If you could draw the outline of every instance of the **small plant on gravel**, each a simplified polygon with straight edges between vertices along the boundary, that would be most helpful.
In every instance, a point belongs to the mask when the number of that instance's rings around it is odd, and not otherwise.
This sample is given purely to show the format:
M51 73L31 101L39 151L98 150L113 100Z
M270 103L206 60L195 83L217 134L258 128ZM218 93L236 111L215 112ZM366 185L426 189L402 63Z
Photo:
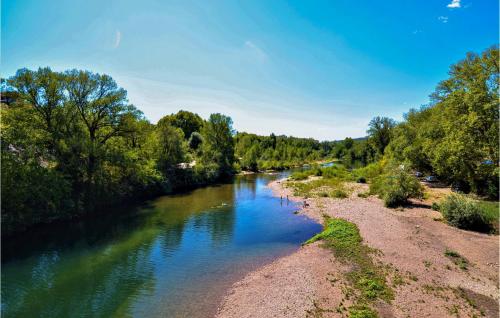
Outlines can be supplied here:
M347 192L343 189L335 189L331 192L331 196L335 198L347 198L349 196Z
M366 198L370 195L369 192L360 192L356 195L361 198Z
M440 204L440 211L443 215L443 216L449 224L458 228L483 232L491 232L491 224L485 217L481 207L477 202L463 195L453 194L446 197Z
M352 318L377 318L378 314L372 309L368 307L364 306L354 306L349 308L349 317Z
M439 211L439 204L437 202L433 202L431 206L431 209L437 211Z
M446 250L444 254L447 257L451 260L452 260L454 264L458 266L459 268L463 270L467 270L468 268L469 262L462 256L457 252L455 251L450 250Z

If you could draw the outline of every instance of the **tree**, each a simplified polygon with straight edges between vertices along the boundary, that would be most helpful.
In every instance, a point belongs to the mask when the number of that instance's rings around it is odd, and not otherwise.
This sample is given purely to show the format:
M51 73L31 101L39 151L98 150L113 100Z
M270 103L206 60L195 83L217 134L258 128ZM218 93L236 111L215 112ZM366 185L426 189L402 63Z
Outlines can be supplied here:
M16 91L18 100L31 105L43 121L43 128L50 136L48 145L51 151L54 152L59 137L57 129L60 111L65 101L64 88L61 73L52 72L50 68L45 68L40 68L36 71L32 71L24 68L17 71L15 76L8 80L8 85Z
M194 113L187 111L181 110L175 114L168 115L162 118L157 124L161 124L166 121L171 125L175 127L179 128L183 131L185 140L188 140L193 132L199 132L203 126L203 119L198 115Z
M203 161L207 164L216 164L218 171L221 176L226 176L232 173L233 169L233 164L235 160L234 153L234 146L232 122L232 118L221 114L217 113L215 114L211 114L207 122L202 129L202 135L204 140L203 147Z
M119 88L116 83L110 76L97 74L88 71L73 70L65 72L65 87L68 93L68 101L70 105L76 109L82 121L87 133L88 139L86 146L86 163L87 205L89 205L93 199L93 188L96 181L95 176L98 169L105 145L109 139L118 136L125 131L126 125L123 124L126 115L138 114L137 110L131 105L127 105L126 92L123 88Z
M441 82L431 96L432 103L418 110L413 110L405 116L405 121L394 130L394 138L389 147L391 156L399 160L407 162L416 169L430 172L451 183L457 184L481 194L488 194L493 197L498 197L499 129L499 99L498 90L499 68L499 54L498 47L491 47L481 54L468 53L465 59L450 67L449 78Z
M377 150L380 155L384 154L385 149L390 142L391 138L391 133L393 129L396 125L396 123L393 119L386 117L381 117L377 116L371 120L369 124L369 128L367 132L369 136L369 142L373 144L374 148Z
M156 134L158 142L157 150L158 166L161 172L167 173L176 167L177 164L183 162L185 158L186 149L183 132L180 128L174 127L167 123L163 122L156 126Z

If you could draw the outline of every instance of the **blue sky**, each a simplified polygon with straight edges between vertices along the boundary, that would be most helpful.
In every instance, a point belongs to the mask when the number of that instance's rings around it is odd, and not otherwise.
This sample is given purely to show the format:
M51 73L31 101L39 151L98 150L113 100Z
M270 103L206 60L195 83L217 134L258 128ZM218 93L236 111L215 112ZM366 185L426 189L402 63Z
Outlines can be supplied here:
M275 133L330 140L364 136L369 119L377 115L393 117L399 121L408 109L427 103L429 95L440 80L446 78L449 65L463 58L468 51L479 52L498 42L498 0L424 0L375 1L371 0L303 1L256 0L238 1L101 1L87 0L59 1L2 0L1 13L1 56L2 76L12 76L18 68L48 66L55 70L75 68L110 74L127 91L130 102L137 106L153 123L165 115L183 109L196 112L206 118L211 112L220 112L232 116L236 130L264 134Z

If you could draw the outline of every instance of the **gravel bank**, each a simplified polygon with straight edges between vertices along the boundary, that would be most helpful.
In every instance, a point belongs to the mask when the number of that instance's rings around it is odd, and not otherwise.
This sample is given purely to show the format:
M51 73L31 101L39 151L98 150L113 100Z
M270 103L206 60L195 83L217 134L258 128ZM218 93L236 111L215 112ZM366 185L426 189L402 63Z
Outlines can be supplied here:
M498 317L498 302L499 296L498 281L499 243L498 236L487 235L460 230L438 221L440 213L420 205L402 210L387 209L377 197L357 198L357 192L366 190L366 185L353 184L354 191L351 197L344 199L322 198L307 199L308 206L300 212L322 223L323 213L333 217L341 217L356 224L366 244L380 251L374 259L387 268L387 278L395 292L395 299L389 304L379 303L375 306L381 317L458 317L471 317L475 316ZM293 254L280 259L249 274L242 280L234 285L224 299L216 317L346 317L346 312L340 309L350 305L343 291L347 285L342 275L350 269L337 261L329 250L322 248L319 242L301 248ZM467 259L470 264L467 270L461 269L443 254L447 250L454 250ZM277 197L281 195L302 202L303 198L293 197L291 191L283 186L283 181L275 181L269 185Z

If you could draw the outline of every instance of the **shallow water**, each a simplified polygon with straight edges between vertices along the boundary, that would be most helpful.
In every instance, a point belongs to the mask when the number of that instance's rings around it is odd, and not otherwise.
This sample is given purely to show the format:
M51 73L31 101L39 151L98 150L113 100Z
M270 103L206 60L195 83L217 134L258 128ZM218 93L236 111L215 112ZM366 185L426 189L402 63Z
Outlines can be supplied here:
M2 252L2 317L208 317L214 314L224 294L233 282L241 278L249 271L278 257L289 253L298 248L300 244L319 231L321 226L304 217L292 214L296 208L293 203L273 197L266 184L282 175L259 175L238 176L232 183L198 189L187 193L161 197L140 206L70 225L55 225L34 231L3 243Z

